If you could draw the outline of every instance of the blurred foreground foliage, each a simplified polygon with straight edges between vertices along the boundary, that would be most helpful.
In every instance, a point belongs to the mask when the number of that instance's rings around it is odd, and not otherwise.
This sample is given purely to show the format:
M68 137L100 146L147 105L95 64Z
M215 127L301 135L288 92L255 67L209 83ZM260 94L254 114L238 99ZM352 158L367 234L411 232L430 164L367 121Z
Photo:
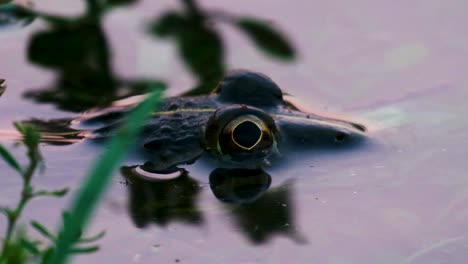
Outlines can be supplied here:
M43 169L43 160L39 148L40 135L33 126L16 123L15 125L22 138L21 143L27 148L28 165L22 166L10 152L0 144L0 156L10 167L16 171L21 178L22 182L22 187L17 204L13 207L0 206L0 211L6 218L7 222L7 226L5 234L2 238L2 245L0 253L0 264L15 264L28 263L32 261L43 263L47 263L51 253L56 245L57 239L44 225L34 220L30 221L30 226L44 238L49 241L45 244L43 240L34 240L28 237L24 227L18 225L19 219L28 203L33 199L40 197L62 197L67 194L69 188L65 188L54 190L37 190L32 183L33 176L37 174L37 170ZM88 253L96 251L99 246L85 246L75 247L68 252L69 254ZM80 230L77 239L86 244L98 240L104 233L90 239L82 239Z
M68 192L68 188L53 190L36 190L32 184L32 178L43 164L43 160L39 149L40 135L32 125L14 124L22 137L22 143L27 149L29 164L23 167L6 148L0 145L0 157L13 169L20 175L23 182L18 204L14 208L0 207L0 211L7 219L6 233L2 239L2 248L0 254L0 264L17 264L34 262L43 263L66 263L70 255L77 254L91 253L96 251L100 248L94 244L90 246L87 244L95 242L104 236L104 231L91 238L83 238L82 235L97 205L110 182L112 176L119 166L122 159L138 135L145 120L153 110L160 97L160 93L156 92L151 95L131 112L127 120L112 139L104 152L90 171L77 192L69 209L62 211L63 218L61 226L57 235L50 231L42 224L36 221L31 221L31 227L49 241L45 243L41 240L31 240L22 227L18 227L19 218L28 202L34 198L43 196L62 197Z
M143 79L127 80L116 75L113 68L113 55L103 27L104 16L116 8L136 4L139 0L108 0L102 1L86 0L86 13L76 17L65 17L35 11L29 7L16 5L9 3L0 6L8 6L3 13L0 7L0 23L2 14L9 14L8 17L15 17L12 13L13 9L18 20L27 17L29 23L36 17L46 22L48 26L33 34L28 45L27 55L32 64L55 71L57 75L55 83L48 87L31 90L25 93L25 97L43 103L52 103L62 110L79 112L94 107L104 107L121 98L145 93L150 87L163 90L166 86L162 80ZM223 23L234 27L247 36L255 46L269 56L285 61L292 61L296 55L294 47L283 33L268 22L252 17L239 16L223 10L208 10L202 7L194 0L180 0L181 9L162 11L148 26L148 33L156 38L170 38L176 46L181 59L197 80L197 84L184 95L206 94L212 90L227 71L225 44L219 24Z
M238 16L222 11L213 11L205 10L194 0L182 0L183 10L178 11L172 10L165 12L150 25L150 33L157 37L174 39L181 58L198 80L198 85L184 95L190 95L205 94L210 92L215 87L217 82L222 79L226 72L225 59L226 56L222 37L217 26L218 22L226 23L236 27L249 36L259 49L263 50L267 54L280 59L291 60L295 58L295 53L294 49L285 36L271 25L255 18Z
M32 34L28 47L27 55L31 63L54 71L58 74L55 83L49 87L26 92L24 96L42 103L51 103L64 110L71 111L82 111L89 108L106 106L118 99L149 92L153 92L129 117L127 122L110 142L104 153L88 174L73 200L71 207L63 211L63 219L57 235L48 230L44 225L36 221L31 221L30 227L43 236L45 240L32 240L24 227L18 225L19 219L25 207L31 199L42 196L63 197L69 189L51 190L35 190L32 183L33 176L44 164L39 150L40 134L30 125L15 124L22 137L22 143L27 149L28 165L23 167L7 149L0 145L1 159L19 174L23 182L17 205L12 208L0 206L0 211L7 219L6 235L2 237L2 250L0 254L0 264L9 263L66 263L71 254L88 253L98 250L98 246L89 244L100 239L105 233L101 233L91 238L82 238L82 234L111 178L128 148L134 141L145 119L149 114L160 97L159 90L166 88L165 83L159 80L145 79L130 80L119 77L113 70L113 55L102 25L103 17L117 7L134 4L139 0L86 0L86 12L78 17L63 17L34 11L30 5L21 6L5 0L0 0L0 28L14 24L24 26L39 18L47 23L47 28ZM224 43L217 22L226 23L235 27L248 36L256 46L270 56L287 61L295 59L295 50L286 37L270 23L250 17L233 15L226 12L204 10L195 0L181 0L183 10L171 10L164 12L149 25L149 33L157 38L173 38L182 60L198 81L197 85L185 95L205 94L212 90L227 70ZM0 96L6 88L2 85L4 81L0 79Z
M127 151L135 141L144 124L146 118L148 118L161 96L160 92L156 91L150 95L130 113L125 123L118 130L114 137L112 137L105 150L88 173L75 196L69 210L69 217L64 220L58 234L56 246L54 249L49 263L66 263L76 243L81 242L78 235L86 227L102 196L110 182L113 174L117 170Z
M25 97L44 103L52 103L62 110L75 111L82 111L94 107L101 107L109 105L115 100L148 92L151 88L158 89L165 89L165 84L158 80L125 80L115 75L112 65L112 54L102 26L102 20L105 13L120 5L133 3L137 1L110 0L106 1L87 1L88 5L87 12L81 16L72 18L56 16L29 11L47 22L49 28L33 34L28 46L28 57L31 62L42 67L51 69L57 72L58 77L53 87L25 92Z

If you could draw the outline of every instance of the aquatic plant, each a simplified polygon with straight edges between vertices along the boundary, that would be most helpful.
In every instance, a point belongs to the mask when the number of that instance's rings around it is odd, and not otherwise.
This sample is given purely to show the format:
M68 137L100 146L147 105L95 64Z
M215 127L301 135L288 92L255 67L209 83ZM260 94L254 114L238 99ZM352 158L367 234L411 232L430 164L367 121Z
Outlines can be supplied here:
M0 253L0 263L21 263L26 259L27 253L31 253L36 256L42 252L39 248L40 241L32 241L27 238L25 231L18 227L18 221L27 204L34 198L45 196L58 197L62 197L68 192L67 188L55 190L35 190L32 180L38 169L42 167L43 161L39 148L39 142L40 136L33 126L15 123L15 127L22 136L22 143L27 149L28 165L22 166L4 146L0 145L0 155L4 161L20 175L22 180L22 188L18 203L13 207L0 207L0 212L7 218L7 226L5 235L3 238L2 249ZM31 226L46 237L52 239L53 237L42 224L36 221L32 221Z
M109 183L114 171L116 171L127 150L135 140L145 120L154 108L160 97L160 92L155 92L139 105L130 115L126 123L122 126L111 140L101 157L89 172L75 196L69 209L64 211L62 223L58 235L55 235L39 222L35 221L30 222L32 227L51 242L47 247L42 247L41 242L36 240L30 240L23 229L18 226L18 221L27 203L33 198L43 196L62 197L68 192L68 188L56 190L35 190L32 184L32 179L38 168L40 168L43 160L39 150L40 134L30 125L14 124L23 137L22 143L27 147L27 154L29 161L28 166L22 167L9 151L0 144L0 154L3 160L20 175L23 181L23 187L19 201L14 208L1 207L0 212L6 216L8 225L3 240L3 246L0 255L0 264L9 263L24 263L32 257L43 263L66 263L67 259L73 254L91 253L96 251L100 248L96 245L90 246L86 245L98 240L103 236L104 232L90 238L82 238L82 234L89 220L101 197Z
M145 120L150 114L159 100L161 93L157 91L153 93L132 112L125 123L117 132L107 145L106 149L88 174L75 197L73 202L68 212L68 217L64 218L51 259L48 263L58 264L59 263L65 263L69 256L70 249L71 251L75 243L79 242L79 238L78 234L85 228L104 191L109 184L114 171L116 171L125 155L126 151L129 149L139 133Z
M25 228L18 225L19 219L27 205L32 199L45 196L56 197L62 197L68 192L68 188L53 190L35 190L32 180L38 169L43 170L43 160L39 148L40 136L33 126L28 124L24 125L19 123L15 123L15 127L22 136L22 143L27 149L28 165L23 167L6 148L0 145L0 155L4 161L20 175L23 183L19 200L15 207L0 207L0 212L6 216L7 222L6 232L3 238L0 254L0 264L8 263L17 264L25 263L33 259L45 264L48 257L57 243L57 237L42 224L34 220L30 222L31 227L48 240L51 244L45 245L39 240L33 240L28 237ZM68 254L90 253L98 250L98 246L83 246L75 247ZM87 244L96 241L104 235L104 231L91 238L81 238L81 231L78 237L81 244Z

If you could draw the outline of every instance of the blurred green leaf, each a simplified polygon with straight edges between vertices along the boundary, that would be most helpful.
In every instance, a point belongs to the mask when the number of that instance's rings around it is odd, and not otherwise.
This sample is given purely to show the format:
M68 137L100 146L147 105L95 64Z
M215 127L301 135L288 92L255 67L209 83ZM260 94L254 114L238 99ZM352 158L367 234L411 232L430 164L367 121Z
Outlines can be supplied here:
M235 23L239 28L247 34L258 47L267 53L282 59L289 60L294 59L295 55L295 51L293 47L285 36L276 29L269 24L261 21L250 18L241 18Z
M92 247L74 248L70 251L70 254L86 254L93 253L99 250L99 246L92 246Z
M44 264L49 263L50 260L53 254L53 248L51 247L42 252L42 255L41 262L39 263Z
M164 84L155 80L142 80L137 84L135 80L130 86L128 80L123 80L114 74L112 64L112 53L102 26L99 19L86 17L69 20L49 22L50 28L38 32L33 35L28 47L28 58L32 63L55 70L59 73L56 82L48 87L27 91L24 96L41 103L53 103L59 108L64 110L78 112L95 107L106 107L116 100L130 96L142 94L147 91L138 90L146 84L155 83L162 88Z
M155 22L150 26L150 33L160 37L164 37L174 35L178 32L183 29L183 28L186 24L185 18L179 14L171 11L164 14Z
M21 27L27 26L33 22L36 17L37 16L28 10L28 6L12 3L12 1L0 2L0 28Z
M10 209L5 207L0 207L0 213L4 214L7 218L11 218L14 212Z
M95 242L102 238L107 233L104 231L99 232L97 235L91 237L85 238L83 238L79 239L78 243L90 243Z
M11 167L17 171L18 173L22 174L22 170L21 167L14 157L0 144L0 154L5 162Z
M23 124L18 122L15 122L14 125L18 132L19 132L24 136L26 130L25 129Z
M27 263L27 255L28 251L23 245L22 240L26 239L26 235L24 229L18 229L14 238L14 239L10 240L8 244L4 245L4 251L0 252L1 259L3 260L1 264L20 264Z
M40 137L40 135L38 131L32 126L28 126L26 132L24 140L25 140L25 144L30 147L37 147L39 143Z
M181 56L192 72L198 77L200 81L219 81L225 73L224 60L224 49L221 37L218 32L213 29L200 25L188 25L185 31L180 32L179 39L179 47ZM211 87L212 90L215 87Z
M208 25L201 19L193 19L190 17L185 17L174 12L169 12L164 15L158 20L151 25L151 32L157 36L163 37L166 36L175 36L181 57L193 73L201 79L205 79L214 73L224 75L224 68L223 64L224 50L223 44L219 33L213 28Z
M144 79L139 79L137 80L123 81L123 84L128 85L131 89L131 94L126 95L125 97L131 96L134 95L140 95L142 94L154 92L156 90L163 90L165 89L167 85L163 82L158 80Z
M184 95L195 95L208 93L214 88L217 83L225 74L224 55L224 48L222 39L219 33L209 22L209 18L200 13L192 13L184 14L171 11L163 15L150 26L150 32L157 37L173 37L178 47L178 51L180 56L189 69L198 79L198 86Z
M42 235L47 238L51 240L51 241L55 241L56 239L56 238L51 232L47 230L47 228L43 226L43 225L38 222L33 220L32 222L31 220L31 226Z
M36 164L42 161L42 157L40 154L38 147L39 145L40 135L33 125L29 124L23 124L15 121L14 125L18 131L22 134L23 138L22 140L24 144L27 148L28 149L28 153L27 154L31 164L36 163ZM27 174L32 173L32 171L28 172L24 172ZM28 176L31 178L32 174Z
M40 196L47 196L62 197L68 193L69 189L70 188L64 188L62 189L50 191L44 191L46 190L41 191L38 191L33 193L33 196L37 197Z
M91 216L106 188L110 182L113 172L117 169L127 150L140 132L142 125L154 108L160 97L161 93L158 91L153 93L137 107L132 112L129 116L127 122L118 131L115 137L110 140L107 148L88 174L75 197L71 207L69 215L64 217L65 220L59 232L55 249L52 257L50 263L57 264L66 262L69 253L73 246L78 240L76 236L87 224Z
M94 29L92 25L76 24L71 24L67 25L63 25L59 28L51 30L47 30L37 33L35 33L29 43L28 52L28 56L31 62L44 66L53 68L62 67L68 67L72 64L80 64L86 59L88 44L87 46L88 39L93 39L96 29Z
M26 239L22 239L21 241L21 245L33 255L37 256L41 255L41 252L38 246L40 242L37 241L33 242Z
M127 5L134 4L139 1L137 0L107 0L106 3L108 5L116 6L123 5Z
M40 135L33 125L29 124L22 124L18 122L15 122L14 125L17 130L22 134L24 144L30 149L36 149L39 143Z
M69 212L67 211L63 211L62 214L62 222L67 223L69 221L70 217L71 217Z

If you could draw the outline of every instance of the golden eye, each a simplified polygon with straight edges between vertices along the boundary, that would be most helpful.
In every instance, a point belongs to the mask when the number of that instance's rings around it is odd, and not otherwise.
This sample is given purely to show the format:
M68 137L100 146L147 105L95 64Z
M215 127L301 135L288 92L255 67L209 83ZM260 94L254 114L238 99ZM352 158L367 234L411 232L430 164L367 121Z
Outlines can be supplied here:
M257 146L262 139L263 134L263 130L267 130L265 127L263 122L258 118L254 116L249 115L247 116L242 116L232 121L225 127L225 131L230 134L230 140L238 147L246 150L250 150Z
M234 105L217 110L210 119L207 124L205 131L205 146L209 151L225 160L237 162L242 162L247 161L251 163L260 163L276 149L277 142L279 141L279 135L275 124L273 120L268 114L261 110L253 107Z

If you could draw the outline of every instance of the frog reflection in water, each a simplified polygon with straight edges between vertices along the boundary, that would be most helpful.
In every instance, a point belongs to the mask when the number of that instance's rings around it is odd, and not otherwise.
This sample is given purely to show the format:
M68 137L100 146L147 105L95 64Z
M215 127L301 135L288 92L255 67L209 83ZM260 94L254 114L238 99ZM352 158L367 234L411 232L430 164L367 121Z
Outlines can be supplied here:
M302 235L296 223L295 207L293 193L293 185L290 180L277 187L269 188L272 181L271 176L261 169L247 169L239 168L231 169L217 168L209 175L210 188L217 199L223 202L222 210L229 214L232 221L228 221L253 244L262 244L267 242L276 235L283 235L300 244L307 242L306 238ZM198 199L203 188L200 182L190 177L187 171L183 170L175 177L156 180L145 179L136 171L134 166L130 167L123 166L120 173L128 181L129 203L129 214L134 224L142 229L151 223L161 226L165 226L171 222L178 221L188 225L201 225L205 223L204 211L198 207Z
M269 77L259 73L238 70L231 73L224 78L209 96L175 97L164 99L145 125L139 142L150 155L151 161L144 165L144 170L156 172L175 171L178 165L194 163L204 152L209 152L219 160L240 167L259 168L270 164L269 158L277 154L283 145L298 143L302 145L306 144L312 148L344 146L359 142L363 138L364 126L356 123L305 113L283 99L283 92ZM125 106L116 106L89 114L75 120L74 125L79 127L93 130L91 137L95 138L108 137L120 123L131 107Z

